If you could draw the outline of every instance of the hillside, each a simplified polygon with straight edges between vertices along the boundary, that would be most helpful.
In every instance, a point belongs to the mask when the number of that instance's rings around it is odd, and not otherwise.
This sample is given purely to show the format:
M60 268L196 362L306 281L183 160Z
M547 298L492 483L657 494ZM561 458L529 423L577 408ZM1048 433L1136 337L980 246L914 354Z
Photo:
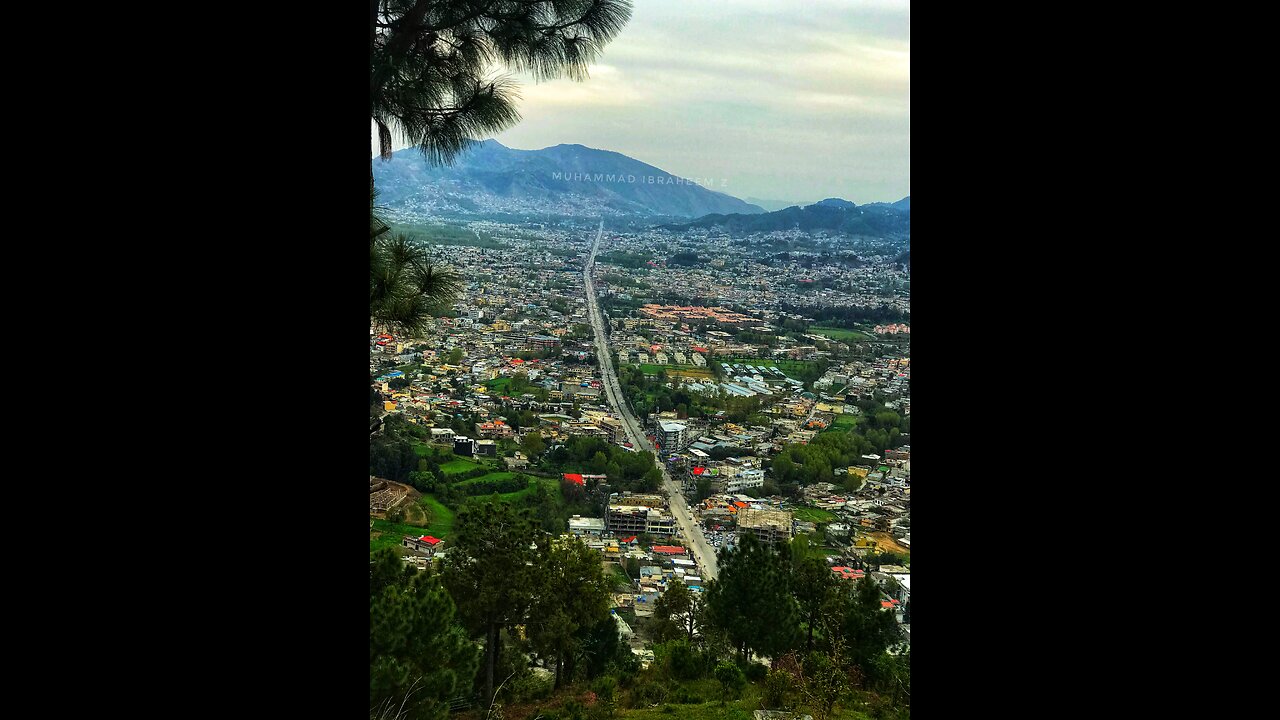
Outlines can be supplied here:
M894 205L877 203L858 206L848 200L829 198L805 207L795 206L763 214L711 214L687 223L674 223L661 226L676 231L694 228L717 228L733 234L744 234L797 229L805 231L824 230L855 236L883 238L910 238L910 211ZM908 203L909 197L898 203Z
M379 202L398 217L516 213L576 216L619 216L698 217L712 213L763 214L763 208L686 181L656 167L615 152L564 144L537 150L516 150L488 139L464 152L451 167L433 167L415 148L395 152L391 161L374 161L375 182L379 192Z

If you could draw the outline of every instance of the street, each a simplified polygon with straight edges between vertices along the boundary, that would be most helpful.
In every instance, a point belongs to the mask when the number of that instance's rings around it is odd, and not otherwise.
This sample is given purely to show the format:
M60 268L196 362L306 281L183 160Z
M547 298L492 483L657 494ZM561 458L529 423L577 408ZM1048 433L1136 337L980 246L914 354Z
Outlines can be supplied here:
M585 266L584 275L589 318L593 328L603 385L609 402L618 414L628 438L638 450L654 452L654 449L625 401L612 362L612 354L607 346L603 317L599 307L592 277L592 273L603 232L602 220ZM665 466L659 457L657 464L662 473L671 511L677 522L704 579L715 579L718 573L715 554L699 527L694 523L679 485L669 475Z

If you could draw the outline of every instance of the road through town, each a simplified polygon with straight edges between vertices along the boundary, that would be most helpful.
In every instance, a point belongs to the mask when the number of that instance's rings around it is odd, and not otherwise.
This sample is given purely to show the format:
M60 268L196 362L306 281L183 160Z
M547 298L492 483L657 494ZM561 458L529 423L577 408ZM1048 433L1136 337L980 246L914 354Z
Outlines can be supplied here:
M626 402L617 379L606 337L603 318L593 283L592 273L603 232L602 221L585 265L584 276L589 318L594 331L596 350L607 399L617 413L630 440L638 450L652 452L653 448ZM662 473L671 511L699 567L702 578L706 580L715 579L718 573L714 549L708 543L700 528L694 523L679 485L672 478L659 458L658 465Z

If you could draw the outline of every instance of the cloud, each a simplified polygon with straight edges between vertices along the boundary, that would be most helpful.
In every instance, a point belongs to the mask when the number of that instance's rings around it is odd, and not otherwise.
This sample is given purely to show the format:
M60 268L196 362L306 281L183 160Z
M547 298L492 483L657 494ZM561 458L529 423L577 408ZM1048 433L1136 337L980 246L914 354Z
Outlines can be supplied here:
M910 101L910 19L908 2L855 2L851 0L811 0L802 4L770 0L646 0L635 3L633 19L606 49L587 81L554 80L535 84L529 77L514 76L521 86L521 123L497 136L502 143L528 150L563 143L578 143L624 153L679 175L727 178L726 193L768 198L805 199L839 196L858 202L895 200L909 193Z

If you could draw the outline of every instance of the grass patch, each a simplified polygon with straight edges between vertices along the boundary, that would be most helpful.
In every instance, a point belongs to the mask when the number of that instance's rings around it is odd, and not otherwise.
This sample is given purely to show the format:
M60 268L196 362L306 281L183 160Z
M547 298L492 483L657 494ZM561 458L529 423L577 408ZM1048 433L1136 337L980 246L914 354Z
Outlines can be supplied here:
M553 479L546 479L532 478L528 487L522 490L508 493L504 493L498 494L501 500L508 503L522 500L526 496L532 493L535 487L537 482L541 482L551 489L559 496L559 482Z
M515 473L504 471L499 472L492 472L485 475L463 481L456 483L457 487L463 487L472 484L489 481L496 481L509 479L515 477Z
M615 563L605 563L610 570L614 579L614 592L622 592L634 589L631 579L627 575L624 569L619 565Z
M823 432L846 432L850 431L860 422L861 416L852 414L841 414L835 416L831 425Z
M668 376L680 376L711 379L713 376L712 372L704 367L700 367L693 365L675 365L641 364L637 365L631 362L631 366L637 366L647 375L655 375L660 371L665 371Z
M846 342L851 341L861 341L874 339L871 336L856 330L841 328L819 327L810 327L811 333L825 336L837 340Z
M456 458L440 465L440 471L447 475L460 474L476 469L480 464L464 458Z
M792 509L793 516L800 521L818 523L830 522L836 519L837 515L829 511L819 508L803 507Z
M407 521L402 523L393 523L383 519L373 518L373 527L370 533L370 552L383 547L399 548L404 535L420 536L425 535L446 538L453 529L455 514L431 495L423 495L415 505L407 505L403 507Z
M454 512L442 504L433 495L425 495L417 501L430 515L426 528L426 533L436 537L445 538L452 531L455 516Z

